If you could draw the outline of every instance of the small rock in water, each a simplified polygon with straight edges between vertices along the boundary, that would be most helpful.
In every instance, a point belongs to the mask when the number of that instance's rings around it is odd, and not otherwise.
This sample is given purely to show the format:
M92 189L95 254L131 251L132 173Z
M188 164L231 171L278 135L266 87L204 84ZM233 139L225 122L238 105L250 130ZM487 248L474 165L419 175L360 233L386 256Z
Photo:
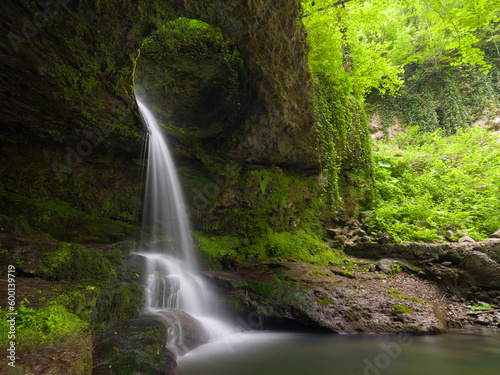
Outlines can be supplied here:
M442 263L443 266L448 267L452 265L452 262L448 261L446 261Z
M393 265L391 260L387 259L382 259L378 262L377 263L377 267L383 272L387 274L392 272L393 270Z
M469 236L463 236L465 237L461 237L458 241L460 243L472 243L477 242L474 239Z

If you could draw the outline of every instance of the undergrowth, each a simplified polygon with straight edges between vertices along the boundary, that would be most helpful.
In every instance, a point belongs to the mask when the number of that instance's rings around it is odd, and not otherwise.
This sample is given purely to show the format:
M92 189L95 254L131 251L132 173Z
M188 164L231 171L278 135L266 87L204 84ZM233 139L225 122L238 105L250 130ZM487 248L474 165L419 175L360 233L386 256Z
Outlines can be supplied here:
M20 304L16 310L15 321L15 340L17 345L29 344L33 345L48 344L63 340L74 339L78 339L84 334L90 333L90 325L70 312L63 306L53 301L48 302L45 307L38 309L28 307L29 301L25 298ZM7 309L0 309L0 346L8 346L9 342L14 340L9 334L10 324L8 320L12 318Z
M447 240L446 231L450 230L457 235L452 240L467 234L477 241L483 240L500 228L500 188L498 184L500 180L500 136L479 127L459 131L453 136L444 136L442 130L438 129L432 133L419 131L417 127L412 127L395 139L377 144L380 150L374 155L375 163L375 182L378 195L373 208L374 216L367 219L366 223L373 235L379 230L390 234L399 242L411 241L432 242L439 242Z

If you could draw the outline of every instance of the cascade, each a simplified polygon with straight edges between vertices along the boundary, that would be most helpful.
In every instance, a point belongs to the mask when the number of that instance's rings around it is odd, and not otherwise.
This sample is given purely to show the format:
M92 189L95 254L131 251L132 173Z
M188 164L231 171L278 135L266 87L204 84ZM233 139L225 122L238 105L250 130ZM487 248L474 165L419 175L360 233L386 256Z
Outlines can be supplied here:
M153 114L141 100L137 98L139 108L148 128L148 141L147 145L148 161L146 176L143 222L143 234L142 243L146 243L148 248L136 253L146 259L145 304L144 308L147 313L161 316L169 327L167 343L172 346L182 346L182 325L178 320L193 317L202 325L207 340L230 332L230 328L222 322L214 318L216 308L215 304L216 298L198 273L194 255L190 226L187 216L181 187L174 163L161 128Z

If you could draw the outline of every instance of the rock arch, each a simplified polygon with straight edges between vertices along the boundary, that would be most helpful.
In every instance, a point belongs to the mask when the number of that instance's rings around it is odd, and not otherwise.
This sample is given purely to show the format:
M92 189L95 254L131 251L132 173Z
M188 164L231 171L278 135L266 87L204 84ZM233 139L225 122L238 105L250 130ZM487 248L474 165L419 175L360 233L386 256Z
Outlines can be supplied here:
M310 89L304 28L299 19L301 3L297 0L215 0L146 0L138 2L131 0L46 0L38 2L7 0L1 3L0 44L2 58L0 62L0 90L2 129L1 135L5 140L30 139L36 142L56 142L62 144L81 139L91 133L96 140L105 142L110 149L119 152L135 152L139 143L141 128L133 92L133 76L134 62L142 40L165 22L179 16L198 19L218 27L238 48L249 72L249 82L262 106L255 115L252 125L242 130L238 140L228 152L232 158L255 163L272 164L307 168L315 167L317 162L310 110Z

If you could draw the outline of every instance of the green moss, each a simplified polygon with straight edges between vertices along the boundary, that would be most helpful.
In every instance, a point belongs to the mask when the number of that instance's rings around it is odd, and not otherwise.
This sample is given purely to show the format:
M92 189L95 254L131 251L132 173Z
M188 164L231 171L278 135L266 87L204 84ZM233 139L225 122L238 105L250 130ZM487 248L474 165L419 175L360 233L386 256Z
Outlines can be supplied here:
M314 268L316 269L313 269L312 274L313 272L313 276L328 276L326 272L322 270L318 269Z
M22 346L26 344L36 345L45 344L49 344L60 340L77 341L83 336L89 335L90 329L90 325L69 311L63 306L51 301L44 308L35 309L28 307L29 304L26 299L17 307L16 326L16 339L17 345ZM0 309L0 315L2 318L0 321L0 346L7 346L10 340L8 338L8 324L7 319L11 318L6 314L10 311Z
M270 232L265 234L252 237L220 236L209 236L198 232L196 235L198 251L213 260L219 260L226 255L241 260L261 259L259 260L288 257L301 260L312 263L323 264L327 263L337 258L337 255L331 251L325 242L313 235L300 232L294 234L286 232Z
M395 314L409 314L413 313L413 310L407 306L405 305L398 304L395 304L391 305L392 309Z
M410 297L403 293L393 288L389 288L388 290L387 288L387 292L393 296L393 297L402 299L406 300L420 303L425 304L418 296L414 297Z
M189 187L187 196L194 209L196 225L206 232L221 235L233 235L243 237L252 237L256 235L261 235L269 231L278 232L296 232L300 231L319 234L323 233L323 222L329 218L328 206L321 200L321 188L318 184L317 176L307 176L293 174L277 168L260 168L248 171L241 171L241 167L231 168L233 164L229 163L222 168L222 172L217 174L203 173L190 173L185 185ZM226 169L233 171L232 175L224 174Z
M320 304L325 307L331 305L335 304L335 301L328 297L324 297L320 300Z
M59 243L54 246L49 244L42 250L43 254L38 264L38 275L46 279L50 280L87 281L95 283L106 282L115 276L112 266L102 253L96 250L86 249L80 245L65 243Z

